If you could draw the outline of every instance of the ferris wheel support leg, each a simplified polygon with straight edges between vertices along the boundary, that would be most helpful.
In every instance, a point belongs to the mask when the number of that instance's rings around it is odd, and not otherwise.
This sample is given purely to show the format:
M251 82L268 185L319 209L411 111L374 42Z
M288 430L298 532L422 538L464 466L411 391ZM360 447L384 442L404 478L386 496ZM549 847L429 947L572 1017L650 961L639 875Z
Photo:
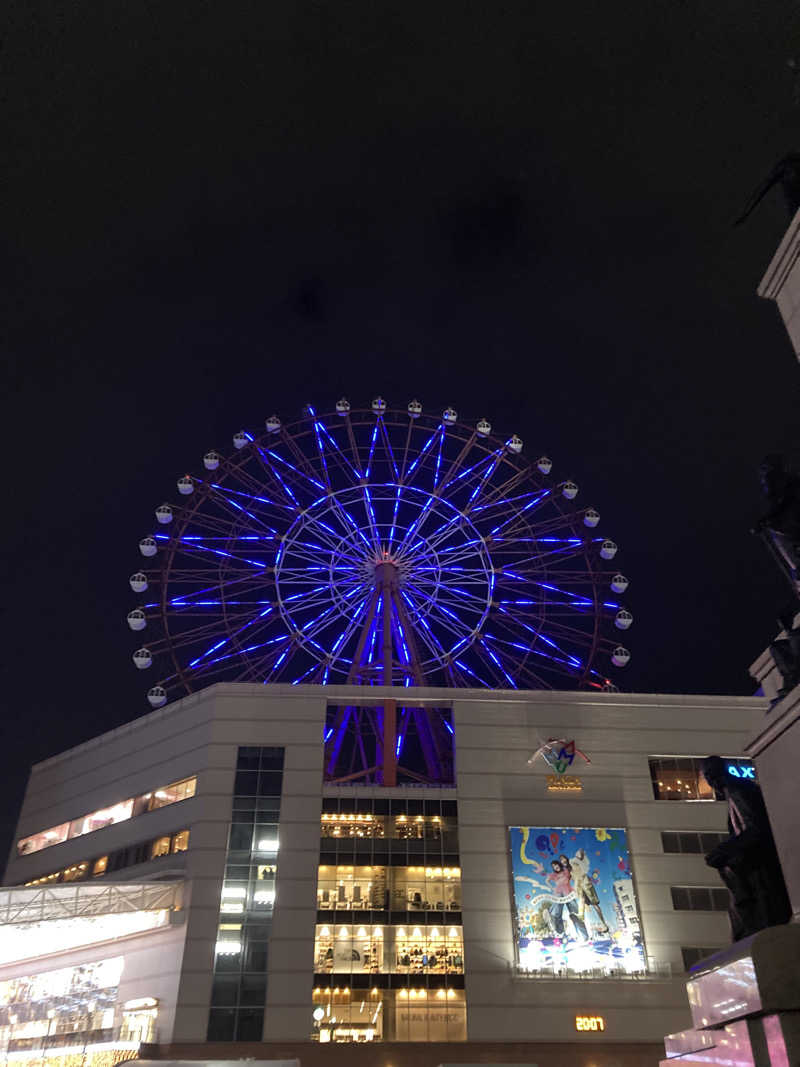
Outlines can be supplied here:
M396 700L385 700L383 706L383 751L382 784L391 787L396 786L397 782L396 729L397 725Z

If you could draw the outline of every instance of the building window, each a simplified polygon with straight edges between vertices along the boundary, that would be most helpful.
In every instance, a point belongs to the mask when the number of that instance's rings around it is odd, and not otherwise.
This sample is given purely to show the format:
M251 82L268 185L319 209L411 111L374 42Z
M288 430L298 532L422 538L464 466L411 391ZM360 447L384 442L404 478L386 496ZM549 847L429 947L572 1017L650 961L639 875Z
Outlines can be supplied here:
M702 757L662 756L649 758L649 764L654 796L658 800L714 800L714 794L701 772Z
M727 911L729 899L728 891L723 889L704 887L696 887L674 886L670 889L674 910L709 911Z
M669 831L662 831L661 836L663 852L670 854L706 854L722 842L728 839L729 834L717 832Z
M105 855L70 866L24 883L27 886L33 886L82 880L86 878L102 876L109 871L115 871L173 853L187 851L189 841L189 830L185 829L171 835L165 835L154 840L138 843Z
M317 894L318 910L335 912L358 911L386 911L446 913L461 910L461 871L459 867L437 867L417 866L397 867L341 865L321 865L319 869Z
M278 846L278 833L284 752L282 748L239 747L224 881L222 888L207 1039L211 1041L262 1041L266 995L268 949L275 892Z
M171 842L171 853L177 853L187 851L189 843L189 830L187 829L172 835Z
M715 794L702 775L701 768L703 757L695 756L653 756L648 760L654 796L656 800L691 800L714 801ZM722 757L726 762L728 774L734 779L745 779L756 780L755 767L752 761L739 757Z
M681 951L684 969L687 972L700 961L705 959L710 956L719 951L719 947L701 947L693 946L691 947L682 947Z
M389 974L416 975L460 975L464 973L463 958L463 938L461 926L443 923L439 925L374 926L370 924L344 923L331 921L327 924L317 924L315 938L315 973L319 975L331 974L347 976Z
M116 804L22 839L18 842L17 847L19 856L27 855L67 840L80 837L155 809L179 802L195 795L196 777L191 777L171 784L149 793L121 801Z
M170 836L166 835L157 839L152 843L150 851L150 858L153 859L169 854L170 850Z

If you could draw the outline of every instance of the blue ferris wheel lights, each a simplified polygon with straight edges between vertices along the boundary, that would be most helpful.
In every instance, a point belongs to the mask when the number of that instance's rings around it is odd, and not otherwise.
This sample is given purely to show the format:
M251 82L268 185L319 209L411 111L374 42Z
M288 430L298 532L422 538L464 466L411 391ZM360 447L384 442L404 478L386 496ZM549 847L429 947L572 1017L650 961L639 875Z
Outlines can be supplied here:
M546 686L555 675L588 681L599 640L597 628L586 626L593 614L619 611L617 602L604 600L592 554L595 539L572 536L576 520L539 478L500 438L477 437L475 429L429 417L349 411L346 419L319 416L311 406L300 423L238 438L254 444L223 463L220 482L192 479L202 491L181 505L172 534L156 534L162 573L159 600L146 607L151 620L172 618L165 644L177 641L177 686L187 672L197 672L205 682L215 677L300 681L467 685ZM483 629L490 618L496 622L491 635ZM173 567L179 586L168 582Z
M378 435L378 424L376 423L372 433L371 441L367 465L365 471L365 479L369 480L373 458Z

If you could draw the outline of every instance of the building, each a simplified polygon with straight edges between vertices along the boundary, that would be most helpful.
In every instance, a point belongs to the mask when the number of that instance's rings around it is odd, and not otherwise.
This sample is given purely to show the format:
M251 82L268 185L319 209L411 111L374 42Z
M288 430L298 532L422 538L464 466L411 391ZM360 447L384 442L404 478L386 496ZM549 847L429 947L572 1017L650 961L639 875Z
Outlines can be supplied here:
M467 1062L490 1049L514 1062L597 1064L656 1063L660 1036L689 1025L682 973L688 965L729 941L725 893L701 856L726 832L726 813L699 775L698 758L714 750L730 758L732 773L753 773L741 754L764 709L759 698L428 689L401 688L222 684L180 700L33 767L0 900L0 1050L9 1063L69 1067L77 1049L85 1067L104 1067L134 1055L143 1041L152 1057L222 1059L298 1056L303 1064L362 1061L383 1051L386 1064ZM372 717L398 741L358 755L347 718ZM434 733L451 746L437 749L440 772L435 785L419 770L425 757L411 730L396 733L404 714L417 723L417 741Z

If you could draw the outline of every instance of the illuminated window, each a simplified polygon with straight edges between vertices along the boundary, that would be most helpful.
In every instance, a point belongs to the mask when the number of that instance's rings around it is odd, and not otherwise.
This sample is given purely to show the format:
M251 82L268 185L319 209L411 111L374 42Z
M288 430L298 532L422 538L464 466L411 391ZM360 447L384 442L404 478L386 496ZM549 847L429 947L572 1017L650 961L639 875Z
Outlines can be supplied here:
M656 800L714 800L714 794L701 772L702 757L680 756L660 756L650 758L649 765L654 796Z
M156 858L170 854L171 839L169 835L166 835L155 840L152 844L150 854L150 858Z
M311 1016L313 1023L312 1040L322 1043L352 1043L394 1041L442 1042L466 1040L466 1003L463 989L445 988L408 987L394 990L368 989L352 989L344 983L333 987L318 987L313 990Z
M189 830L187 829L173 835L172 840L172 847L171 849L174 853L186 851L188 849L189 839Z
M176 803L194 796L196 787L196 778L192 777L176 782L135 798L128 798L113 805L43 831L20 840L17 845L18 855L23 856L63 842L70 838L76 838L129 819L145 812Z
M148 810L153 810L179 802L195 795L196 785L196 778L192 777L172 784L157 790L149 797Z
M104 874L107 868L108 862L108 856L102 856L94 861L92 869L92 875L96 876Z

